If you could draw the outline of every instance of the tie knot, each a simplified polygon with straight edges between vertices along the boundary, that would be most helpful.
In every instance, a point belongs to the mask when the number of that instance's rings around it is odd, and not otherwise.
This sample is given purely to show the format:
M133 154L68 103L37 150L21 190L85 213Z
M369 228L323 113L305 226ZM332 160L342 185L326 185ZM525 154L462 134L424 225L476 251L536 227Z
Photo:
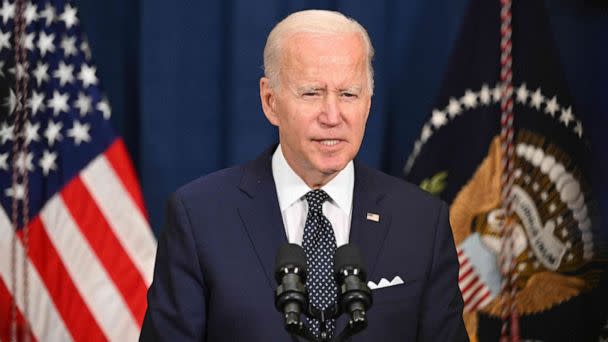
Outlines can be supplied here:
M323 190L317 189L318 190L313 190L306 193L305 197L307 201L310 210L318 213L322 212L322 205L325 201L329 199L329 195Z

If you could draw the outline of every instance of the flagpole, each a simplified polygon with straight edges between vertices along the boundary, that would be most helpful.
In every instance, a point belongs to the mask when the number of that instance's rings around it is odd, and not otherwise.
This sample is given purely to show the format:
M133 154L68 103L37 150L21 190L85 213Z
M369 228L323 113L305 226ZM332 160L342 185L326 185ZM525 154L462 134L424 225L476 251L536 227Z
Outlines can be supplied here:
M27 105L29 85L28 62L27 50L23 41L26 31L26 20L24 15L26 4L24 0L16 0L15 7L13 38L15 49L14 62L15 77L16 85L15 90L17 102L15 107L14 128L13 126L14 142L12 149L13 156L12 161L12 223L14 232L13 236L11 256L11 270L13 299L11 303L11 314L10 331L11 341L19 341L19 336L17 325L17 300L18 296L17 285L18 280L16 271L17 255L16 251L18 236L17 231L19 227L19 203L21 199L21 213L23 229L22 282L23 307L22 314L24 323L22 331L23 341L29 342L30 338L28 291L28 264L27 260L29 240L29 217L28 174L29 170L27 164L28 142L24 131L28 116ZM22 185L19 186L19 176L21 176ZM18 187L23 187L21 195Z
M501 69L500 73L501 87L501 119L500 123L501 129L500 134L502 158L501 199L504 216L502 223L503 236L500 257L500 266L503 277L501 287L501 296L503 301L502 314L501 342L512 341L519 341L519 327L515 296L516 292L514 268L515 264L512 233L513 229L512 210L512 198L511 194L514 177L513 167L514 161L514 146L513 141L514 133L513 122L514 118L513 107L512 62L512 29L511 24L512 14L511 10L512 0L501 0L501 10L500 14L501 24L500 32L501 36L500 47L501 54L500 59Z

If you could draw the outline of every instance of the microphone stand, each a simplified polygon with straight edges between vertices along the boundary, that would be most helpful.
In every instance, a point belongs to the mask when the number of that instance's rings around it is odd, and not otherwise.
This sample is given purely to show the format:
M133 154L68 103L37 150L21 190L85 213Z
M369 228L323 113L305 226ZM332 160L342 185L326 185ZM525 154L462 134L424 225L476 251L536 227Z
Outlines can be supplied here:
M349 320L349 321L338 337L336 339L337 342L341 342L346 341L356 334L364 330L367 326L367 321L365 317L365 312L364 312Z
M288 323L288 316L285 317L286 320L285 325L289 333L305 339L305 340L313 342L328 342L333 341L338 342L342 342L346 341L356 334L367 328L367 320L365 315L365 311L356 311L340 334L332 339L329 337L329 333L326 328L326 322L330 319L334 319L340 316L342 312L337 304L333 305L324 310L320 310L309 304L307 312L305 312L306 316L319 320L320 324L320 337L316 338L306 327L300 319L292 316L292 320Z

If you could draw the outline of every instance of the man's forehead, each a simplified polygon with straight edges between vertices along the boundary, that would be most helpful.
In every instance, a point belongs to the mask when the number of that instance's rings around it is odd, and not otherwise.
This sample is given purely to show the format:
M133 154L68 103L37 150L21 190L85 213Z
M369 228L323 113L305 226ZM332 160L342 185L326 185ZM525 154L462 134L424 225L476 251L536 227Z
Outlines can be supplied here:
M330 34L300 33L285 41L282 47L283 51L280 63L281 72L279 77L285 81L294 92L305 92L311 89L326 89L356 91L355 88L365 88L367 66L364 45L358 33L348 33Z
M339 60L331 60L337 58L342 58L343 62L359 56L352 56L354 55L365 54L363 40L356 32L338 33L333 34L323 33L301 32L286 37L282 44L282 53L292 58L296 57L305 56L318 57L320 61L335 62ZM310 53L312 51L316 52L314 54Z
M283 68L294 68L296 69L321 67L324 65L352 67L364 66L365 57L364 52L355 45L347 44L331 44L330 40L326 44L316 45L303 43L293 40L283 52L281 60L281 64Z

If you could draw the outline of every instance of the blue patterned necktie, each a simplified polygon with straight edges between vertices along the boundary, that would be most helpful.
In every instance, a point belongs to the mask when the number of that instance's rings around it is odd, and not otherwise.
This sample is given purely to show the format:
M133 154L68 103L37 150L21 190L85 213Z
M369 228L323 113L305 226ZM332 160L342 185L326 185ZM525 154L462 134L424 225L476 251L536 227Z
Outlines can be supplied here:
M308 205L308 213L304 228L303 245L308 265L309 275L306 283L309 293L310 301L315 308L323 310L335 303L337 296L337 287L333 275L333 270L334 256L336 248L336 242L332 226L328 219L322 214L322 206L325 201L329 199L329 195L325 191L317 189L309 192L305 195ZM316 319L307 318L307 319L311 331L318 339L320 334L320 322ZM331 319L326 321L326 327L330 338L335 328L335 320Z

